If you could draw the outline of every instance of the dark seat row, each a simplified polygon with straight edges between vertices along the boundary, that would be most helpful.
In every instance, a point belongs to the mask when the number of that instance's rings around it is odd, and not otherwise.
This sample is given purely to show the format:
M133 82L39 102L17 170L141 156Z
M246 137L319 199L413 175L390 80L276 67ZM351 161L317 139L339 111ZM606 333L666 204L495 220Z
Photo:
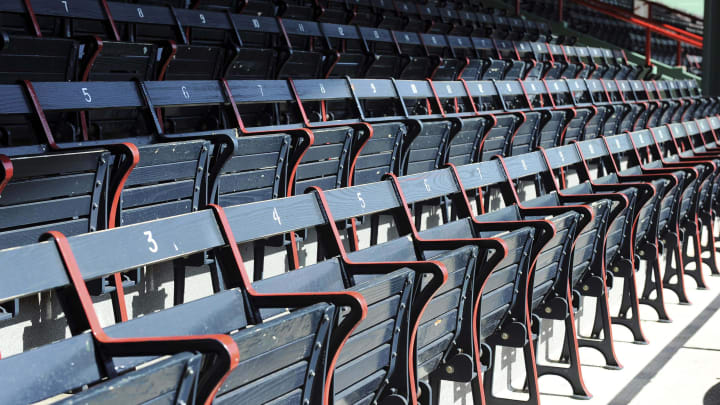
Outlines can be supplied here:
M363 26L443 34L456 33L467 35L490 36L501 39L532 39L549 38L550 32L548 25L505 15L500 10L477 7L465 2L448 2L436 5L428 2L400 1L357 1L352 4L336 1L313 2L300 0L282 1L260 0L244 2L232 0L157 1L153 0L143 1L121 0L112 2L75 0L65 8L43 0L32 0L30 8L24 8L21 1L11 5L9 11L40 16L47 9L71 14L74 8L87 8L102 11L106 20L113 20L116 24L115 31L125 33L122 17L130 11L142 18L152 18L153 14L150 10L165 9L164 15L176 14L180 17L188 15L188 10L197 10L207 17L209 13L240 13L256 17L275 17L342 24L355 24ZM5 25L16 31L31 34L41 32L45 35L63 36L65 28L62 23L54 22L44 18L37 18L29 23L21 18L14 17L6 20ZM213 19L207 19L204 23L210 26Z
M0 13L10 21L19 20L18 26L3 25L3 45L0 49L0 69L3 83L14 83L20 80L51 81L181 80L307 78L350 77L453 80L460 77L470 80L480 79L553 78L645 78L645 70L630 65L621 53L607 49L553 45L548 44L546 38L490 38L486 33L468 32L428 32L418 27L375 27L262 16L187 9L174 11L160 6L140 6L114 2L104 3L92 0L74 2L67 10L58 2L37 0L30 16L20 0L0 4ZM29 19L47 24L35 28L39 35L29 36L22 31Z
M143 84L147 97L144 101L131 83L34 84L40 114L35 116L40 122L48 114L85 107L101 112L139 106L173 106L181 116L183 104L197 106L199 102L224 108L229 97L233 100L229 114L219 119L241 128L241 137L233 130L168 134L157 129L158 135L99 141L96 151L43 154L45 146L9 146L0 150L14 171L4 176L3 206L2 247L11 247L34 241L39 234L53 227L71 235L193 211L217 201L223 206L287 196L313 185L328 189L378 181L384 173L413 174L438 168L446 163L465 164L488 159L495 155L514 155L570 142L704 116L715 108L715 103L692 96L694 84L683 82L638 82L587 80L504 82L426 82L375 80L228 82L227 87L218 82L172 82ZM20 86L4 86L8 97L23 94ZM50 147L61 149L87 143L50 143ZM57 142L51 127L41 142ZM10 105L5 112L32 114ZM69 98L64 89L77 91L75 99ZM118 133L135 122L119 125ZM84 93L97 97L89 104Z
M685 122L489 161L409 175L379 182L267 201L206 210L67 238L57 231L48 235L53 241L0 251L3 261L21 269L0 286L0 301L5 302L46 290L69 288L77 293L62 300L74 337L0 360L9 389L0 394L8 401L34 402L71 391L70 400L91 401L111 394L123 402L145 403L162 398L181 398L187 402L251 400L256 403L327 403L332 396L337 403L438 403L439 380L473 382L474 401L499 400L491 388L498 345L524 349L530 402L537 401L537 375L557 374L569 380L576 396L588 395L582 382L577 347L592 346L604 353L608 365L619 366L612 349L611 321L630 327L642 341L634 279L640 260L649 260L647 281L640 302L652 305L663 320L662 288L684 294L683 273L691 275L702 284L702 265L693 273L680 266L657 267L657 246L690 231L691 219L715 218L718 184L716 139L711 141L720 121L715 118ZM102 329L93 310L85 281L138 267L209 251L222 281L211 296ZM318 263L251 283L237 245L310 228L318 231ZM392 216L398 237L351 253L345 250L337 223L383 212ZM568 358L536 368L534 350L542 318L565 320ZM418 230L411 206L440 198L450 202L452 212L441 226ZM584 295L598 297L596 324L590 337L577 335L574 314ZM609 318L606 289L614 276L625 278L623 296L628 301L617 318ZM186 377L169 379L138 396L137 384L156 381L174 371ZM515 184L527 180L537 185L537 198L523 199ZM582 183L564 191L558 170L577 173ZM487 198L499 190L505 208L486 212ZM479 212L475 213L466 195L483 190ZM66 356L71 356L78 371L67 378ZM701 261L700 251L716 252L714 244L700 246L693 259ZM618 170L618 158L631 156L628 169ZM590 173L598 160L605 174ZM42 374L34 367L41 355L44 360ZM96 353L83 349L92 340ZM43 390L37 390L35 381L44 381ZM678 142L693 151L680 152ZM633 252L634 247L656 253ZM202 362L207 355L220 360Z
M641 54L645 54L646 36L645 29L638 25L631 24L621 20L613 18L584 6L573 2L564 2L563 15L571 28L580 32L597 37L625 49ZM652 58L668 65L677 65L678 43L663 36L651 35L650 44ZM523 0L522 5L522 10L552 20L558 17L558 2L547 0ZM685 44L681 44L681 61L683 66L687 66L693 73L701 72L702 49ZM660 10L660 7L652 7L653 13ZM654 21L662 22L662 18L658 18ZM631 6L630 13L634 12ZM682 28L679 24L675 26Z
M379 181L385 173L412 174L437 169L446 163L465 164L489 159L496 154L508 156L565 143L702 116L715 108L715 102L695 97L694 82L637 82L588 80L505 82L423 82L378 80L301 80L292 82L276 81L240 82L171 82L143 83L138 89L131 83L37 84L27 87L38 124L49 114L89 107L88 114L132 107L143 108L136 115L158 124L154 107L173 106L176 116L187 117L183 104L197 108L202 102L222 108L230 100L230 118L220 119L240 128L241 136L234 130L169 134L157 127L155 136L95 141L97 149L79 152L61 150L94 142L57 143L52 128L46 132L44 142L59 152L45 154L46 145L6 147L0 150L6 156L2 210L0 241L3 248L34 242L41 233L53 229L72 235L196 211L214 202L226 206L288 196L314 185L326 189ZM137 272L92 287L93 293L109 292L137 281ZM4 86L8 98L23 96L21 86ZM6 112L28 114L34 111L11 105ZM292 251L297 243L293 236L284 242ZM262 262L256 262L256 275L262 277ZM135 123L120 123L118 133ZM65 89L76 91L75 97L69 97ZM86 94L95 99L88 103Z

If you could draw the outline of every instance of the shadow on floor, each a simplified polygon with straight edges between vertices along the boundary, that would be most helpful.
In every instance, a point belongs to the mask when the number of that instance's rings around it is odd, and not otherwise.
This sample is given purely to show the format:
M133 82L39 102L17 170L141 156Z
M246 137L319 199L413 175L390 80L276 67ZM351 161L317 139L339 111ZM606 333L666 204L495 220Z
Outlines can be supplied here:
M705 394L703 398L703 405L715 405L720 404L720 382L710 388Z

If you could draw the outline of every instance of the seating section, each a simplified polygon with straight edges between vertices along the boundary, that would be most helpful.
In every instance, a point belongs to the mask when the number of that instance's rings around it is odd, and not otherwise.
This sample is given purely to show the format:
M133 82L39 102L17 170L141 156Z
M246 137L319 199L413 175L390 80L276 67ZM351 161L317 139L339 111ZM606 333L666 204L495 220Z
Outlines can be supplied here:
M604 14L583 5L569 1L563 3L563 16L573 30L596 37L630 51L645 55L646 33L644 28ZM661 24L668 24L696 35L703 36L702 19L674 11L670 11L660 3L654 3L650 8L650 18L655 22ZM650 40L652 58L668 65L676 66L678 58L678 41L652 33ZM555 20L558 15L558 2L549 0L522 0L522 10L540 16L549 20ZM686 67L690 71L698 75L702 68L702 49L682 43L681 48L681 65ZM606 1L598 1L623 9L632 15L634 10L632 2Z
M663 294L668 291L689 304L688 280L704 288L706 274L719 274L714 223L720 210L720 99L703 95L695 81L657 76L628 62L623 51L582 45L554 35L545 23L513 17L477 2L396 2L182 0L93 1L12 0L1 3L0 103L0 262L10 269L0 286L0 374L2 403L52 402L319 404L440 404L442 380L469 384L474 403L503 404L540 401L539 376L551 374L566 379L575 398L591 397L583 381L579 347L591 347L602 355L608 368L620 368L612 333L617 325L629 329L636 343L647 343L640 321L640 305L651 307L660 320L670 320ZM22 324L32 300L50 307L70 334L59 336L42 322L30 321L43 337L7 351L4 333ZM497 391L502 347L522 352L527 400L519 401ZM608 39L620 30L600 16L566 4L570 24L588 26L593 34L632 50L633 34ZM539 361L537 347L553 321L563 322L561 357ZM158 283L172 283L172 303L146 309L140 300L158 301ZM525 1L529 12L547 16L557 12L553 2ZM620 309L609 306L610 288L620 289ZM93 306L112 295L112 315ZM196 292L198 275L211 280L205 293ZM576 327L590 316L591 334Z

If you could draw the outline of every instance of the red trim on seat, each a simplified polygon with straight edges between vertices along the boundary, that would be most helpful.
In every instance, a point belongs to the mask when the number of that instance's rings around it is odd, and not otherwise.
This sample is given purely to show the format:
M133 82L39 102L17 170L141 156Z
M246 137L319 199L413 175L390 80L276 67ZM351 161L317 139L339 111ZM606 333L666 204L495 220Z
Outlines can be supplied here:
M104 44L102 40L99 36L94 36L93 39L95 40L96 50L88 60L82 75L81 81L87 81L92 68L96 60L99 56L103 48ZM86 116L86 111L80 111L80 115L81 131L83 140L87 141L89 139L88 134L88 128ZM102 0L104 4L106 0Z
M108 5L107 0L101 0L101 4L105 13L112 30L114 36L114 40L116 41L120 41L121 39L118 31L113 17L112 16L110 9Z
M23 83L30 99L32 108L41 125L43 134L44 134L50 148L54 150L60 149L56 143L40 102L31 81L24 79Z
M551 102L552 108L554 111L556 108L556 106L554 98L545 79L543 79L541 80L545 87L548 94L549 98Z
M163 81L167 72L169 65L177 53L177 45L175 41L169 39L168 44L170 48L170 53L166 59L163 63L158 73L158 81Z
M477 109L470 91L467 82L463 79L459 79L462 83L465 89L467 96L469 100L474 113L476 116L480 115Z
M296 103L297 103L297 107L301 115L303 122L306 127L311 127L312 125L309 120L306 114L303 103L298 94L292 78L288 78L287 81L290 87L291 91Z
M0 180L0 194L2 193L3 189L7 186L11 179L13 175L14 169L10 158L4 155L0 154L0 165L3 169L3 176Z
M172 354L188 351L192 344L196 349L212 351L219 355L224 355L227 363L224 373L215 383L213 388L208 394L206 398L200 398L205 405L210 405L213 401L215 395L231 372L239 364L240 358L239 349L230 335L204 335L128 338L117 338L108 336L105 332L94 309L92 300L69 242L61 232L51 231L42 236L44 240L53 239L55 245L81 306L94 339L104 351L115 352L119 355L149 355ZM161 347L161 349L152 349L148 346Z
M528 107L530 111L534 111L534 107L533 107L525 87L524 85L524 81L519 79L516 80L519 82L519 83L523 92L523 94L527 103Z
M108 224L108 228L115 228L118 220L118 216L120 200L125 184L132 171L139 162L140 158L138 149L133 143L122 143L115 146L122 149L126 149L125 153L130 159L126 169L116 187L113 194L109 212ZM121 273L114 273L113 278L115 283L117 304L120 314L120 319L124 321L128 320L128 315L127 306L125 300L124 288L122 284Z
M35 36L39 38L43 36L37 19L36 15L32 6L31 0L23 0L24 4L27 14L30 19L35 35Z
M439 97L434 86L433 82L429 77L425 80L428 82L436 102L440 111L442 117L445 118L446 114L443 107ZM428 114L432 113L431 109L430 111L429 109ZM429 101L428 99L428 103L429 105Z
M348 258L334 220L331 214L329 207L322 190L316 187L312 187L320 200L323 209L339 250L343 261L350 263L366 264L367 265L379 263L386 264L428 264L432 264L439 268L443 277L442 284L446 283L448 275L446 267L440 262L431 260L425 261L385 262L353 262ZM422 316L433 298L431 297L420 310L418 314L416 323L411 326L411 330L408 354L408 373L409 381L413 384L410 384L410 403L414 404L417 403L417 387L415 383L415 372L414 355L416 338ZM403 205L406 202L402 201Z
M338 298L346 298L350 301L355 301L362 309L360 318L344 337L329 363L328 374L328 383L325 384L323 396L323 405L330 405L330 400L331 390L333 386L330 382L338 359L342 349L354 330L367 315L367 305L363 296L356 291L295 293L273 294L259 293L254 289L245 269L243 260L227 217L223 208L214 204L209 204L215 215L227 244L228 244L232 254L244 287L250 296L255 297L268 297L270 298L279 296L288 297L316 297L320 298L330 296ZM334 223L328 210L329 221L332 225ZM336 230L333 226L333 231L337 234L334 236L339 237Z
M223 87L226 98L227 97L233 112L239 131L244 134L247 133L246 129L242 120L238 107L231 90L228 82L224 77L220 81Z

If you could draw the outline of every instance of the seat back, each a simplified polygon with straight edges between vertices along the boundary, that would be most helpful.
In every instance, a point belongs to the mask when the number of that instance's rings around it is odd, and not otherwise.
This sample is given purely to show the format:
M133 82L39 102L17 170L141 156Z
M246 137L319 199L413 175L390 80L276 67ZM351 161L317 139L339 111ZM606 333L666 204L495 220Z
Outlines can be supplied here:
M371 136L371 126L358 122L359 114L358 108L353 99L353 94L347 81L334 79L322 80L294 80L292 87L302 107L301 112L312 129L314 139L308 150L302 155L295 176L296 192L302 192L310 186L317 186L326 189L330 189L349 185L358 154Z
M409 117L419 120L417 132L408 138L404 143L403 154L400 170L401 175L419 173L439 168L444 162L450 140L458 133L460 124L457 120L443 119L442 114L438 114L440 106L439 101L435 96L435 92L427 81L398 80L395 83L400 101L406 109Z
M433 68L428 77L434 80L455 80L465 64L463 60L459 59L455 54L445 35L441 35L437 33L429 33L427 34L420 34L421 39L427 50L428 55L434 60ZM433 27L439 27L439 24L433 24Z
M389 77L398 77L401 67L401 58L395 44L394 35L389 29L383 28L360 27L360 33L362 38L367 44L371 57L370 61L365 73L365 78L385 79Z
M574 78L573 74L569 72L567 76L565 76L565 71L568 70L573 71L575 67L574 65L568 65L562 46L557 44L547 44L551 55L553 59L553 61L550 67L546 73L546 79L559 79L563 77L568 77L571 76Z
M527 68L523 79L539 79L543 78L545 70L545 64L541 61L536 53L536 47L532 43L525 41L515 41L515 47L521 60L525 62ZM540 49L545 49L543 45L538 44Z
M473 282L478 256L485 257L486 251L481 252L470 241L474 237L461 222L446 225L423 232L416 236L408 233L413 220L405 210L399 197L394 197L395 191L389 181L330 191L325 194L334 218L346 220L357 216L381 213L393 215L400 236L386 242L352 252L347 256L356 263L373 262L378 260L397 261L434 260L444 264L448 272L447 281L436 291L419 320L416 345L417 351L416 378L424 378L438 368L443 358L454 353L451 348L460 347L464 352L473 351L466 325L461 320L471 316ZM421 240L441 239L468 239L468 243L447 249L425 248ZM424 180L428 172L420 175L400 177L400 187L424 187ZM358 207L355 202L364 195L384 196L382 203L376 199L369 199ZM430 277L415 278L423 286L429 285Z
M577 73L576 78L581 79L586 79L591 77L595 69L595 65L591 60L589 51L587 47L579 46L564 46L569 61L573 62L581 67Z
M402 114L402 109L396 89L389 80L363 79L353 79L351 82L354 95L358 100L363 117L370 122L373 129L373 134L358 154L352 179L354 184L364 184L379 181L385 173L400 173L404 145L408 138L408 133L418 131L417 120L410 121L400 117L384 119L383 110L390 115Z
M461 218L424 230L418 234L427 240L442 239L498 238L504 242L508 249L507 253L497 264L491 265L489 257L480 252L475 277L474 294L482 294L480 301L480 335L482 341L499 331L505 320L514 310L516 317L524 311L520 306L525 306L525 301L520 292L520 284L527 280L530 264L533 259L530 253L534 229L530 227L504 227L499 223L503 221L515 221L520 218L515 207L510 207L475 217L470 216L463 218L461 207L454 207ZM435 200L442 196L452 199L454 204L468 204L457 184L454 176L449 169L441 169L419 175L398 178L406 203L415 204L430 200ZM458 273L450 272L448 281L441 291L449 289ZM447 264L448 270L458 266ZM492 227L482 223L493 223ZM435 254L427 252L425 256Z
M603 106L598 107L593 105L593 99L584 81L579 79L568 79L567 84L575 107L576 115L570 123L566 132L564 143L568 143L573 140L591 139L599 136L604 117L605 109Z
M0 84L14 84L24 80L36 81L59 82L74 80L78 77L78 44L75 40L60 38L37 38L25 35L0 31ZM34 129L32 123L24 117L16 116L1 116L0 121L0 145L19 145L34 142ZM47 119L50 126L54 129L65 129L68 125L64 122L74 120L64 114L48 114Z
M36 38L28 36L12 34L5 32L0 32L0 82L5 83L16 83L21 80L42 81L67 81L76 79L77 75L78 44L75 40L59 38Z
M290 77L295 78L319 78L322 72L323 64L323 51L320 47L322 43L322 34L321 29L318 23L310 21L304 21L286 18L281 23L288 42L287 49L280 53L280 65L278 69L277 78L281 79Z
M579 229L577 229L579 217L577 213L569 212L561 215L554 216L551 220L556 229L555 235L537 257L533 274L531 310L536 310L550 298L554 292L563 290L565 281L563 275L568 275L573 257L570 253L571 247L578 236ZM552 206L558 204L557 200L551 194L543 197L530 200L524 202L527 206L534 207ZM539 220L540 216L530 216L526 219L535 218Z
M326 260L256 282L252 285L260 292L288 293L293 292L319 292L349 289L361 293L369 306L368 317L357 327L348 341L347 350L341 351L334 380L335 400L353 402L366 398L381 398L388 395L390 387L401 382L407 374L407 358L402 354L408 351L407 342L409 332L408 315L414 312L412 301L414 285L421 277L399 264L396 270L379 273L370 271L365 273L356 266L352 269L344 260L361 261L364 253L352 254L346 258L334 256L340 242L327 239L323 251L331 257ZM236 242L242 243L305 228L335 226L327 221L318 197L313 194L306 194L255 204L231 207L226 210L228 222L238 235L243 237ZM371 262L393 261L396 249L386 249L372 255ZM261 311L261 316L266 319L277 314L280 309ZM328 202L333 201L332 190L326 194ZM246 207L251 208L255 214L248 217ZM414 250L399 250L413 255ZM304 211L309 215L296 215ZM367 264L366 269L377 265ZM368 203L378 200L368 198ZM250 233L239 230L250 229Z
M495 39L493 42L500 58L506 62L506 69L503 74L502 78L506 80L515 80L524 78L528 70L531 63L527 63L521 59L515 46L511 40L499 39Z
M534 101L545 90L541 83L537 82L531 82L526 86L517 81L503 81L495 83L506 111L511 112L517 112L521 117L519 125L516 128L510 141L510 145L507 155L516 155L530 152L535 149L538 134L542 124L543 115L541 111L535 111L529 97L531 93Z
M480 233L484 237L500 237L509 248L506 258L497 265L495 270L488 279L483 288L483 293L480 303L480 317L479 334L482 342L500 333L503 325L509 317L516 316L523 312L517 306L523 305L526 298L521 296L517 293L521 284L526 281L532 259L526 253L531 250L534 230L530 227L506 232L490 232ZM493 212L476 217L477 221L481 223L486 220L495 220Z
M447 38L448 43L452 51L456 58L463 62L457 76L458 79L462 78L466 80L478 80L483 71L488 67L488 61L480 58L472 42L472 38L466 36L452 35L448 35Z
M88 32L78 32L81 27L76 27L75 35L91 35L84 45L79 79L83 81L144 81L154 79L158 50L156 44L139 42L135 43L115 41L102 38L98 33ZM82 114L80 126L84 136L95 138L102 138L108 135L125 131L129 132L136 131L138 124L142 125L142 112L135 109L128 110L90 111ZM78 20L78 22L92 23L97 21Z
M462 127L455 136L451 139L448 151L447 162L456 165L460 165L472 163L479 160L479 155L480 143L488 130L490 129L489 125L490 119L483 117L476 117L474 118L466 118L462 119Z
M264 134L256 136L244 136L237 139L238 144L233 155L225 162L218 176L210 201L214 201L224 207L266 200L287 196L289 191L287 185L290 168L291 149L293 145L293 137L288 134Z
M39 237L46 231L57 230L69 235L81 234L99 229L105 214L106 200L105 188L110 187L108 179L108 171L113 159L113 154L105 150L92 150L80 152L71 152L11 158L14 175L2 192L0 202L0 248L8 248L37 242Z
M459 165L479 161L481 143L490 127L491 117L479 116L477 107L474 102L472 95L468 92L469 88L463 83L456 81L434 82L433 87L446 118L454 128L450 128L455 132L450 139L443 161Z
M615 91L609 91L614 101L621 101L630 109L620 123L618 131L622 133L627 130L633 130L637 123L641 114L646 107L636 99L631 83L627 80L614 80L614 85L610 84L610 81L606 81L606 86L609 86L608 89L615 89Z
M429 56L427 47L424 43L421 34L411 31L391 31L394 37L398 46L399 54L402 59L402 65L397 77L401 79L410 80L422 80L430 76L433 71L437 67L437 63Z
M126 225L197 211L207 203L207 183L204 179L210 167L210 157L212 153L212 144L205 140L196 140L147 145L138 148L140 156L139 162L128 176L121 194L118 210L118 225Z
M708 160L706 163L697 163L691 166L697 171L698 176L690 190L686 190L683 197L684 198L686 207L682 212L684 221L694 221L695 215L701 212L700 207L706 207L710 204L709 200L712 192L713 183L715 183L717 174L713 172L713 167ZM651 130L659 152L663 155L665 161L679 163L682 155L688 156L677 146L684 144L688 151L692 150L692 147L687 147L690 137L697 136L698 131L698 127L692 126L690 131L685 130L686 127L681 124L669 124L665 127L662 127ZM712 160L714 164L717 160Z
M323 77L363 77L370 59L368 52L361 38L361 33L358 27L349 25L343 25L335 23L322 22L320 27L328 44L327 46L330 51L330 55L328 56L323 73Z
M503 78L506 68L507 70L508 63L500 58L492 39L474 36L470 38L478 58L483 62L482 67L478 74L477 79L489 80L494 79L499 80Z
M495 84L490 81L476 81L467 83L470 94L472 96L477 109L482 114L487 114L494 118L492 125L486 133L480 145L480 160L489 160L496 154L506 155L514 132L522 120L515 114L503 114L504 110L504 105L499 92Z
M548 219L555 226L555 234L540 252L536 260L533 275L532 303L530 307L533 311L541 305L545 305L547 300L555 293L563 296L566 284L572 275L573 246L578 249L584 246L578 245L582 215L579 211L569 208L560 212L554 212L552 217ZM542 208L537 211L525 211L521 209L522 219L544 219L547 214L543 214L542 207L558 207L562 205L556 193L542 195L526 201L519 201L513 182L536 178L537 175L547 170L538 151L530 154L506 158L501 160L501 165L507 180L499 183L496 187L500 189L506 205L515 203L520 204L524 207L531 207ZM595 243L595 240L589 240L585 243Z
M280 2L280 6L278 11L278 15L284 18L295 18L309 21L313 19L316 14L315 9L316 4L305 0L285 0Z

